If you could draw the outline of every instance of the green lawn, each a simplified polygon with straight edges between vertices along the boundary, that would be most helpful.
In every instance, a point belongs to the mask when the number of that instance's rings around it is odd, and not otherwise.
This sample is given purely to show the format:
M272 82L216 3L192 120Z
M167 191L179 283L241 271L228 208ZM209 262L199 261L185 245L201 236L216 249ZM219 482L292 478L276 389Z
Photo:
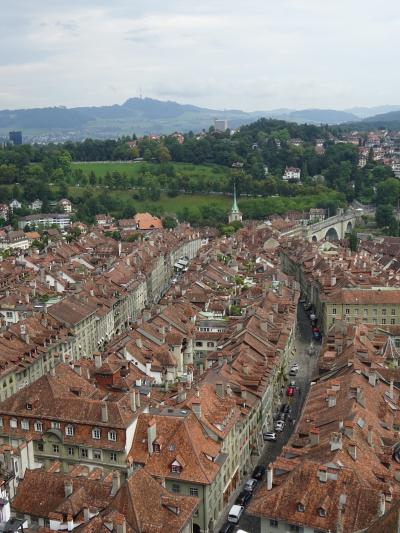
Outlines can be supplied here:
M158 163L135 162L129 162L125 163L117 162L96 162L90 163L78 162L74 162L72 169L81 169L87 176L92 170L98 177L104 177L107 172L114 172L125 173L129 176L139 174L144 164L148 167L150 172L156 173L160 166ZM189 177L194 176L216 176L227 175L230 169L219 165L198 165L187 163L169 163L174 167L175 171Z

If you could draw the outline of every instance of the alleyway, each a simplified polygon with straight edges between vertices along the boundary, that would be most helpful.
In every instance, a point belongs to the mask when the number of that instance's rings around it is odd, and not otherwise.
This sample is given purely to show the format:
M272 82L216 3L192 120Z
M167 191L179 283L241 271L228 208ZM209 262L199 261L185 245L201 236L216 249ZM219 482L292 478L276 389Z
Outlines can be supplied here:
M293 420L298 420L306 396L309 388L312 375L317 361L320 344L313 342L317 350L316 354L311 358L308 352L312 338L312 333L310 321L301 304L298 307L296 340L295 344L296 348L296 353L292 362L298 362L300 368L297 376L291 379L295 379L298 390L290 403L292 408L292 415ZM284 430L278 437L277 442L267 442L265 445L258 463L265 466L276 458L286 444L295 426L288 421L285 426ZM260 520L249 515L245 512L236 530L241 529L249 533L260 533ZM282 403L289 403L283 389ZM259 486L266 481L264 479Z

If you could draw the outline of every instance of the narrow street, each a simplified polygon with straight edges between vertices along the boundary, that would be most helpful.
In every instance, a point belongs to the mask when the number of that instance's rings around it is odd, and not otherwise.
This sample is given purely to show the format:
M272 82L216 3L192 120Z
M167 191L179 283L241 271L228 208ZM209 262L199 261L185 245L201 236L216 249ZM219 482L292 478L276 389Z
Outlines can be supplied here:
M304 401L309 389L311 379L318 357L320 343L313 341L316 348L316 354L310 358L308 351L312 338L312 331L310 321L302 305L299 303L297 315L297 329L295 343L296 352L293 361L298 363L300 368L296 377L290 378L296 381L296 386L298 389L295 396L290 400L286 397L286 389L282 390L282 404L286 403L290 403L292 410L291 416L294 423L287 421L283 432L279 434L277 442L266 442L258 463L265 466L275 459L280 453L292 434L295 424L299 417ZM249 533L260 533L260 520L249 515L245 512L235 530L241 529ZM265 476L258 486L259 488L265 481Z

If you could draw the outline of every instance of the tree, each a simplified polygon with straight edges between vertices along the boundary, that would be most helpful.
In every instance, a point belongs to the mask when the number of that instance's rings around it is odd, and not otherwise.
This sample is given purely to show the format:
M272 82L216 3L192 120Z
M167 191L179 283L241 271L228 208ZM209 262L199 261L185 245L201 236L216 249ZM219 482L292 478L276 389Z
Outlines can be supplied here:
M393 209L391 205L380 205L376 208L375 219L378 226L379 227L388 227L392 224L395 219L393 213Z
M163 227L166 229L174 229L177 225L177 221L175 217L168 215L162 219L162 221Z
M358 247L358 242L357 233L353 230L348 237L349 247L351 251L356 252Z

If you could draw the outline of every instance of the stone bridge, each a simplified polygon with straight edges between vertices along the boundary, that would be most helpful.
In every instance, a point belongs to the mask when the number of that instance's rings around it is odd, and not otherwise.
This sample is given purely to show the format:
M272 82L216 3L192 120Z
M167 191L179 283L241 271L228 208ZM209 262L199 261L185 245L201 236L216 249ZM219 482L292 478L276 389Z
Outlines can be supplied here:
M351 211L346 212L340 212L336 215L314 224L301 226L287 233L288 236L292 235L298 237L303 237L304 239L312 241L327 240L333 241L345 238L346 234L351 233L355 225L357 214Z

